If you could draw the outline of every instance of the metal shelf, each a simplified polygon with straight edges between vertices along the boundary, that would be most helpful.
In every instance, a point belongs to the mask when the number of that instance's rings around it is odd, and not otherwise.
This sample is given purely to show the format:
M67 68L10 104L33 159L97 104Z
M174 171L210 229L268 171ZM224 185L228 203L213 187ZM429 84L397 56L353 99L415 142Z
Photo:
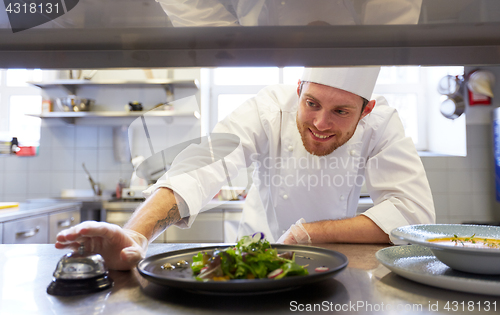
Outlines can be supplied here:
M122 111L82 112L52 112L40 114L26 114L29 116L45 119L59 119L69 124L78 124L82 119L88 122L83 124L101 124L104 122L98 118L105 119L105 124L112 125L122 125L124 121L129 122L133 119L143 116L148 117L172 117L199 118L199 113L191 111L185 112L170 110L166 110L164 111L134 111L128 112ZM90 121L89 118L93 118ZM111 121L110 119L114 120L116 121Z
M148 79L150 80L138 81L107 81L99 82L87 80L59 80L47 82L27 82L30 84L42 88L49 88L62 87L67 90L69 94L76 95L79 87L86 86L122 86L139 88L156 87L163 87L168 94L173 92L173 87L194 88L199 88L199 84L197 80L188 80L182 81L162 79Z

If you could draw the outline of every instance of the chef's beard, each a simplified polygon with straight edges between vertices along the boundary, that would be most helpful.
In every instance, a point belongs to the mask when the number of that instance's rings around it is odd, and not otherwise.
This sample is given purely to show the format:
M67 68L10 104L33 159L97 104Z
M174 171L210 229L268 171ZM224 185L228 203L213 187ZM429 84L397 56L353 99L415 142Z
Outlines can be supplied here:
M352 130L349 130L344 134L338 130L335 134L334 139L327 142L322 143L314 141L309 135L310 131L308 126L299 122L298 113L297 114L296 121L297 127L301 137L302 142L307 152L313 155L320 156L325 156L330 154L338 148L347 142L352 136L356 128L357 123Z

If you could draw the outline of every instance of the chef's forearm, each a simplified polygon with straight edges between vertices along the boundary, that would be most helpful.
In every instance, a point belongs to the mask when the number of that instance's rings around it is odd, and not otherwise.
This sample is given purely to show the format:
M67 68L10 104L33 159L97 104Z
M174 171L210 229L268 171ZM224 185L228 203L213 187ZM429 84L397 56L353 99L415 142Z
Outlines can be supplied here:
M389 243L390 241L389 236L378 226L370 219L363 215L352 218L337 220L330 220L307 223L303 224L310 236L313 243Z
M160 235L167 227L176 223L181 220L179 209L180 205L178 205L175 197L173 191L167 188L159 188L136 210L130 219L125 225L124 228L133 230L140 233L146 237L150 242Z

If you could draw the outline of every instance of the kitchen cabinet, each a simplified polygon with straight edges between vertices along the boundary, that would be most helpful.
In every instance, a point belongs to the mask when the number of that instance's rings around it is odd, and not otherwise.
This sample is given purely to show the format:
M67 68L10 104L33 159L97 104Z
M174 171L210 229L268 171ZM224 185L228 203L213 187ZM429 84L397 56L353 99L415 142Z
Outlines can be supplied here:
M224 242L224 235L223 231L224 227L224 222L223 218L224 214L221 210L220 212L207 212L199 214L189 229L181 229L175 226L167 229L166 234L166 239L168 243L179 243L200 242L204 243L208 242L219 243Z
M65 211L52 214L49 215L49 243L54 244L56 241L56 237L59 232L63 230L73 226L80 223L80 210L72 210L70 211Z
M4 244L41 244L48 243L48 230L49 232L48 215L41 215L30 218L22 219L15 220L4 223L5 227L4 234Z
M80 211L81 203L71 202L66 203L32 202L20 203L16 210L0 213L0 243L7 244L41 244L54 243L57 233L63 229L80 223Z

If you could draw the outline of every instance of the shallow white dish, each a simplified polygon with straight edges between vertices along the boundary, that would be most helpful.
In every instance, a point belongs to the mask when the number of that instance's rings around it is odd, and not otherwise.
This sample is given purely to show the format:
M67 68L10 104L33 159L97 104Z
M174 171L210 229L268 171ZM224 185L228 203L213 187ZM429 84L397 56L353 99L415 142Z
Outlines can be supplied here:
M451 245L445 245L429 242L428 240L436 238L452 237L456 235L459 237L471 237L474 233L476 238L489 238L500 239L500 227L495 226L475 225L449 224L432 224L430 225L414 225L406 226L395 229L391 232L393 236L413 244L418 244L428 247L437 258L444 263L454 269L461 271L480 274L500 275L500 249L496 248L475 248Z
M440 261L434 256L429 248L417 245L408 245L406 246L396 246L390 247L380 250L376 253L376 258L386 267L395 273L410 280L432 286L458 291L481 294L500 296L500 276L481 275L457 271L452 269Z

